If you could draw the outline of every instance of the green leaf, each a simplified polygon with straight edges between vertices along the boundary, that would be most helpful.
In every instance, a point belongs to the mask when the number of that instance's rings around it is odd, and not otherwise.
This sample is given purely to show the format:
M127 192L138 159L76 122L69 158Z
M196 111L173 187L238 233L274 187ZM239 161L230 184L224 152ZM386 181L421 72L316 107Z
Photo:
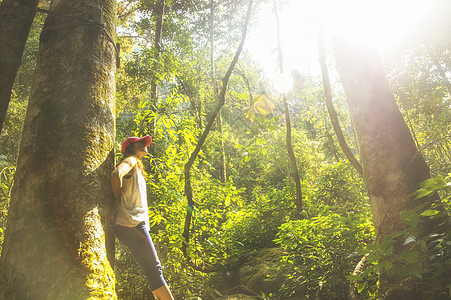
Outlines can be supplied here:
M403 245L407 245L408 244L416 241L415 237L411 236L410 236L408 237L407 237L403 244Z
M424 189L421 189L417 192L419 192L417 196L416 195L416 199L419 199L424 197L432 193L433 191L428 190Z
M418 224L419 218L419 214L412 210L403 210L405 211L401 211L400 215L402 220L406 225L415 226Z
M346 278L353 281L363 281L363 279L360 275L356 275L352 274L351 275L347 275Z
M436 210L430 210L432 209L428 210L427 210L420 214L420 216L432 216L438 214L436 213L440 213Z
M361 293L366 286L366 283L364 282L360 284L359 285L357 291L358 289L358 293Z

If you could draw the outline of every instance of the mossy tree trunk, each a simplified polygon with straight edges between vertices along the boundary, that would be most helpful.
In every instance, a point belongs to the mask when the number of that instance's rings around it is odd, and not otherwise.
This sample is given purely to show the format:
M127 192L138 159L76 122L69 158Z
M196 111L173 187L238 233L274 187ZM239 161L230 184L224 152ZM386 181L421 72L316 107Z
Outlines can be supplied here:
M420 187L420 183L430 177L430 171L421 154L419 153L411 134L399 110L392 92L389 87L383 67L375 51L346 42L337 40L334 44L334 50L337 68L346 94L359 145L364 177L368 192L373 214L373 220L377 236L380 238L404 228L400 216L400 211L411 208L415 204L410 200L409 195Z
M52 2L50 10L56 12L47 17L41 36L40 51L33 82L23 133L1 261L0 299L115 299L114 275L108 259L114 257L112 222L114 203L109 183L109 175L114 165L114 125L115 63L116 54L114 44L116 16L116 0L61 0Z
M23 1L13 0L4 0L0 5L0 132L1 132L10 100L11 92L17 72L21 63L24 49L36 11L38 0Z

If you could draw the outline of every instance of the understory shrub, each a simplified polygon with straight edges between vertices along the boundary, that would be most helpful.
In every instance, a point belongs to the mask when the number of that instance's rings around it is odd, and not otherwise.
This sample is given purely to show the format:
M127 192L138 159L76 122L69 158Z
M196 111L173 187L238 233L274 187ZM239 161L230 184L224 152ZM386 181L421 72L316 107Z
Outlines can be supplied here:
M275 242L286 251L273 273L274 277L282 276L285 280L276 299L284 299L297 296L315 295L319 288L321 294L328 299L345 299L349 297L348 284L346 277L353 269L355 265L359 260L362 252L366 245L373 239L373 227L368 216L353 213L339 214L327 209L331 208L326 206L324 210L326 213L309 219L290 221L281 225Z
M348 277L358 282L358 291L366 299L383 299L393 294L401 291L415 295L416 299L451 299L451 212L450 205L451 195L450 191L451 181L451 176L445 179L440 176L422 182L422 187L413 196L417 199L425 197L433 197L432 204L429 208L424 206L429 202L427 201L411 210L406 210L401 213L401 217L407 228L384 237L379 245L369 244L367 249L368 257L367 267L361 274ZM425 223L434 225L425 230ZM376 281L382 282L378 286L374 285ZM402 251L398 250L400 242ZM441 196L438 200L437 194Z

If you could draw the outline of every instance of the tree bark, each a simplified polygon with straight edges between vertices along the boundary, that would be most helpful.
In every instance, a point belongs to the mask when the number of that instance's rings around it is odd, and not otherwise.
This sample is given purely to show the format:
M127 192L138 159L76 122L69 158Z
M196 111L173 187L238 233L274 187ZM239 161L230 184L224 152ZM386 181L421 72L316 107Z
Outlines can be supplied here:
M349 300L359 300L362 298L360 294L359 296L358 289L358 282L354 280L351 280L349 286L349 293L350 295ZM357 276L361 275L364 270L365 270L367 266L368 258L369 254L365 254L367 255L364 255L356 266L352 274L353 275L357 275Z
M217 127L220 137L220 152L219 173L219 178L221 182L227 182L227 168L225 150L224 135L223 131L222 114L222 110L218 112L217 121Z
M392 92L389 87L383 67L375 51L337 39L334 43L334 51L337 67L347 98L360 149L360 155L365 180L372 209L374 225L379 238L399 230L404 227L401 221L400 211L414 207L414 203L410 200L409 195L420 187L420 183L430 177L430 171L422 156L418 151L410 132L397 106Z
M319 62L320 61L324 90L326 106L333 128L340 146L346 157L351 164L361 176L363 172L361 164L357 160L348 146L346 140L344 136L338 119L338 115L333 105L329 75L327 67L324 45L324 38L321 32L318 41Z
M289 157L291 174L295 183L296 189L295 204L300 216L303 210L302 192L299 173L297 166L296 159L293 149L292 142L291 134L292 130L290 114L288 105L287 100L287 96L284 92L282 96L284 107L284 111L286 126L286 146ZM274 0L274 10L276 17L277 34L278 52L278 58L280 74L283 76L284 72L283 63L283 57L281 44L280 37L280 26L279 17L278 13L277 0Z
M114 202L109 182L109 175L114 165L114 130L115 60L116 56L114 40L116 19L116 2L112 0L85 0L81 1L61 0L52 2L50 10L56 12L47 17L41 36L41 44L24 126L22 139L1 261L0 299L115 299L114 274L108 259L114 258L114 236L112 230L114 211Z
M182 236L185 238L182 246L182 251L187 259L190 261L187 249L190 238L190 231L192 215L195 208L195 203L193 197L193 193L190 178L190 171L210 131L219 112L225 103L225 94L227 90L227 86L232 72L238 60L245 42L252 6L253 0L250 0L248 6L246 17L243 27L241 40L234 57L227 71L222 80L222 88L217 100L217 104L202 134L198 140L197 144L184 168L185 187L184 188L188 203L188 207L185 220L184 229Z
M38 0L21 1L17 0L4 0L0 5L0 134L2 129L6 115L11 96L11 90L13 86L17 72L22 61L22 57L26 42L36 13L36 9L38 4Z

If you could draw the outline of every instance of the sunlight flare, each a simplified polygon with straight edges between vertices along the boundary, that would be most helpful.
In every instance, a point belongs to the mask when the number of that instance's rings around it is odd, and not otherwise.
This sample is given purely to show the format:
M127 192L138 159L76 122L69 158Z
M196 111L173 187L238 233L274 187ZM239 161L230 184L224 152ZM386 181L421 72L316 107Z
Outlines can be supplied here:
M363 0L344 0L340 1L322 0L323 1L313 2L323 6L316 8L319 13L324 12L321 19L326 29L332 36L344 38L370 46L377 47L387 47L393 45L416 27L433 5L434 1L426 0L381 0L377 1Z
M436 4L438 0L339 0L292 0L284 1L280 8L281 41L284 58L285 71L298 70L304 73L319 73L316 43L320 26L324 28L326 36L343 38L379 49L395 46L404 37L415 30L422 20L432 9ZM278 74L277 61L277 51L276 20L272 11L273 7L272 2L261 6L258 11L258 20L256 26L250 30L247 46L248 50L268 74L273 75Z

